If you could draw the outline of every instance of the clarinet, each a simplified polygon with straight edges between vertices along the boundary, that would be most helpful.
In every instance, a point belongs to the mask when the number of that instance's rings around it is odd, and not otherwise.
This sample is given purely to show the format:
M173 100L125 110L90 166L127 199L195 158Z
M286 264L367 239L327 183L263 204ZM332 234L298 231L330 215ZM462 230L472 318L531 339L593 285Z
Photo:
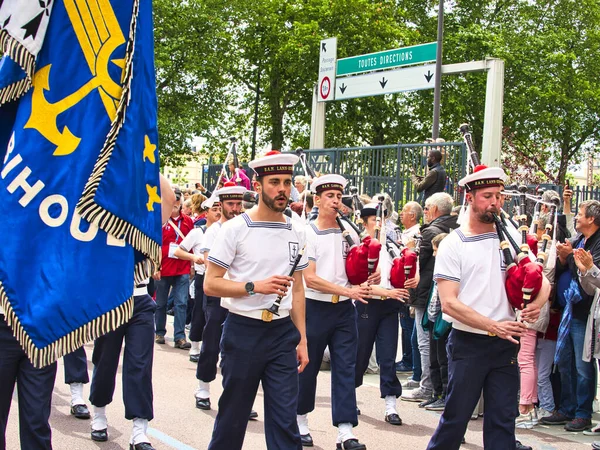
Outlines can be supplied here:
M284 294L279 294L274 303L269 309L263 310L262 315L262 319L264 322L268 322L272 321L274 315L279 316L279 310ZM292 277L296 269L302 258L303 254L305 250L305 245L298 253L290 270L288 276Z

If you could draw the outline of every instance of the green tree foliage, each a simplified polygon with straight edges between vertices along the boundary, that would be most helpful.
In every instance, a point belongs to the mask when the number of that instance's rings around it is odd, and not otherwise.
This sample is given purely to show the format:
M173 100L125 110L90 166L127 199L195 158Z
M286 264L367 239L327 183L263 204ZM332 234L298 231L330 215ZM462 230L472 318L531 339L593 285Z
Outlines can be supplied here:
M274 148L308 146L312 96L317 77L319 40L337 35L339 58L437 40L437 0L372 1L366 0L265 0L243 1L193 0L181 3L168 0L157 0L155 4L161 153L174 160L193 136L205 136L209 150L227 151L227 135L241 136L240 153L247 156L252 130L253 104L259 95L259 149L268 141ZM445 3L444 64L495 57L505 60L504 148L534 173L541 172L549 180L562 182L570 165L579 161L584 150L599 141L600 67L600 3L596 0L556 0L536 1L514 0L452 0ZM433 90L327 103L326 147L418 142L431 135ZM457 126L466 121L471 124L477 148L481 147L486 79L483 73L443 76L440 135L448 140L460 139Z

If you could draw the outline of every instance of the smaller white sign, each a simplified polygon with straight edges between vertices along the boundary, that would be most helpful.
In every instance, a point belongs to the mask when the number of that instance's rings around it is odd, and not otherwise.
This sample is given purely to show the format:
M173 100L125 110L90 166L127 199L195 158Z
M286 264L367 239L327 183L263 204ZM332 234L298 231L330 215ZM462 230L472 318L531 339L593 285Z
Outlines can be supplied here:
M320 42L319 67L318 92L318 101L330 101L334 100L335 96L334 92L335 88L336 60L337 60L337 37L325 39Z
M427 89L434 89L434 84L435 64L434 64L385 71L373 72L368 74L339 78L336 81L335 99L338 100L395 93L400 92Z

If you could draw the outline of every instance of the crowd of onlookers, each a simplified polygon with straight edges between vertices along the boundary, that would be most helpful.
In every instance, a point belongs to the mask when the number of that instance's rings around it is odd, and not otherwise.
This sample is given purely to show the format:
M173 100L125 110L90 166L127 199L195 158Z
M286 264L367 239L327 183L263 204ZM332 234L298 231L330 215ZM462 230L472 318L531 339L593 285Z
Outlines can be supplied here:
M572 191L566 189L553 227L556 244L551 245L544 273L553 285L552 293L537 322L528 325L529 330L521 340L518 361L521 377L520 399L514 399L519 409L516 428L533 428L539 423L550 425L563 425L567 431L583 431L587 434L600 435L600 429L592 427L591 419L596 391L596 359L600 353L600 310L598 303L600 280L600 203L593 200L582 202L575 214L571 210ZM448 381L448 360L445 346L452 326L443 317L433 275L436 251L441 240L459 226L457 220L461 207L444 191L445 177L440 150L432 150L428 157L429 172L425 177L413 180L421 195L420 202L408 201L396 212L391 198L386 195L386 234L401 245L414 248L418 239L420 243L418 287L411 289L410 300L403 304L399 316L401 334L397 372L405 374L403 400L418 403L421 408L437 411L443 411ZM185 337L185 324L189 323L194 294L190 289L191 261L167 262L170 242L179 243L191 229L205 224L207 211L201 204L212 194L198 182L195 189L176 190L177 201L171 220L179 222L183 237L172 233L163 245L166 258L163 263L160 296L173 299L159 301L156 315L157 333L164 328L164 314L173 313L175 317L175 346L184 349L191 348ZM293 212L309 221L317 216L318 208L314 205L306 176L295 176L289 206ZM538 246L543 242L542 235L551 216L549 204L561 198L556 191L548 190L543 193L537 229ZM358 208L369 196L344 195L342 213L355 216ZM243 169L230 165L229 179L250 187L250 181ZM377 372L377 358L374 353L368 371ZM255 203L245 198L243 207L248 210ZM538 250L535 246L531 250L534 256Z

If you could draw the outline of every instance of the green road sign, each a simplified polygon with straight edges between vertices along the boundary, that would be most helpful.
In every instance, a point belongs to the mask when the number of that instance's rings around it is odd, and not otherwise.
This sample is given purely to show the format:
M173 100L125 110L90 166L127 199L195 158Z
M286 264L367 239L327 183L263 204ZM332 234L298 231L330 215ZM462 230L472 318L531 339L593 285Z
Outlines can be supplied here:
M434 61L436 60L437 42L430 43L401 48L346 58L338 59L337 66L336 76L342 76L365 72L378 70L395 67L411 65Z

